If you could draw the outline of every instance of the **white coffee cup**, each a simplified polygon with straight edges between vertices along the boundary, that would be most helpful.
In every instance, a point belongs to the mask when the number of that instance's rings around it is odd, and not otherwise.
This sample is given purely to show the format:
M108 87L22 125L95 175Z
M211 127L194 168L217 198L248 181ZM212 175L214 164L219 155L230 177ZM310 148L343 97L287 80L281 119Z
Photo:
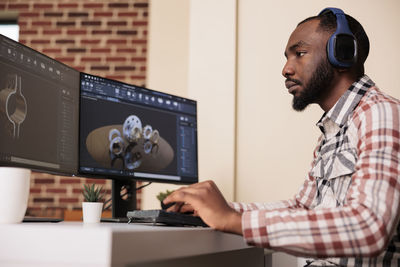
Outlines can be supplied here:
M25 215L28 203L29 192L30 186L30 180L31 170L22 168L10 167L0 167L0 223L21 223Z

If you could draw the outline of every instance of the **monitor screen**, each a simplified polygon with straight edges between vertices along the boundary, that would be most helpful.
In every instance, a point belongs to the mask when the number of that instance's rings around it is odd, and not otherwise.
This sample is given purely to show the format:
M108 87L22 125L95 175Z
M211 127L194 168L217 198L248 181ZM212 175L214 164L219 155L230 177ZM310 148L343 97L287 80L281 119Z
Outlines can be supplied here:
M174 183L194 183L198 181L197 151L197 126L196 101L96 76L81 73L80 86L81 90L80 109L80 149L79 170L80 174L108 177L113 177Z
M0 34L0 150L0 165L25 167L36 170L67 174L73 174L77 172L78 164L77 160L78 156L79 84L79 72L34 50L5 37Z

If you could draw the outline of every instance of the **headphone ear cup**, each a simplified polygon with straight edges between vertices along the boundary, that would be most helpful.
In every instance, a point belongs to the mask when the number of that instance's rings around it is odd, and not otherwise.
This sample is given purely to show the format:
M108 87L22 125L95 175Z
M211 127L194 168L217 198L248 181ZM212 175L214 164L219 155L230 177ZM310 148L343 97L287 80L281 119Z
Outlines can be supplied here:
M336 17L336 30L329 39L327 43L327 57L329 61L334 67L341 68L349 68L356 62L357 56L357 44L356 40L349 27L347 19L345 13L341 9L335 8L326 8L318 14L321 15L327 12L332 12Z

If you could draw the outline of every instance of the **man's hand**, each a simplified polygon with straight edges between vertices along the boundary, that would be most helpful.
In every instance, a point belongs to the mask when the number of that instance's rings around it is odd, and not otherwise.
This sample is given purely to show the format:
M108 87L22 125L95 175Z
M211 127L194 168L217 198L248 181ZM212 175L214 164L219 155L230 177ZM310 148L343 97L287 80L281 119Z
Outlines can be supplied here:
M167 204L171 202L177 202L174 206L168 209L170 211L188 212L193 211L195 215L200 216L203 220L206 223L211 227L217 230L234 233L242 235L241 218L241 214L230 207L213 181L207 181L195 184L186 187L183 187L170 194L163 202Z

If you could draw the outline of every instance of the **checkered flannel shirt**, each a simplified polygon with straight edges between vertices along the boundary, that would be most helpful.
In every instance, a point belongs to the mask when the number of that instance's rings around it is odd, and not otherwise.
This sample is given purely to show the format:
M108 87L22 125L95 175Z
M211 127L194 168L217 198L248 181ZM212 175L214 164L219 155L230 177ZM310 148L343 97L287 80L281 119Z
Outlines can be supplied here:
M317 145L309 174L297 195L291 200L272 203L231 203L234 208L242 213L242 228L244 238L248 244L287 252L295 255L318 258L313 264L326 266L400 266L400 230L399 224L400 204L400 101L381 92L368 77L364 76L350 87L330 110L324 114L317 125L323 131Z

